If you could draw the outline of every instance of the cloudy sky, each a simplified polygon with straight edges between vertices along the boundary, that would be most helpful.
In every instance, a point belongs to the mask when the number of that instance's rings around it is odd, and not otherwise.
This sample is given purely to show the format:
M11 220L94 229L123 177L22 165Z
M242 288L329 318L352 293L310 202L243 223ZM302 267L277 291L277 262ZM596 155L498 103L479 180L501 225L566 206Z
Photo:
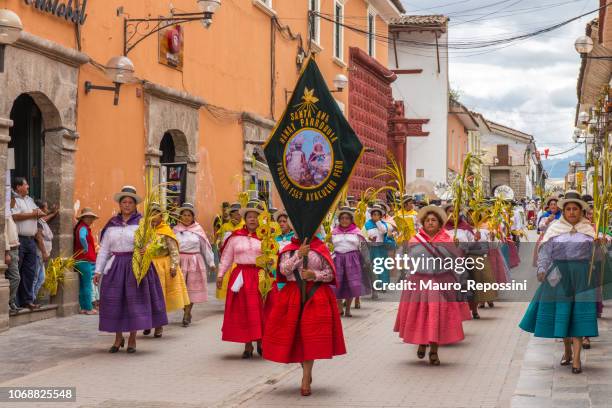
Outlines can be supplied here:
M471 109L481 113L491 120L507 125L534 135L539 149L550 148L550 153L560 153L574 146L571 140L576 103L576 88L580 59L573 46L575 39L584 33L586 23L597 16L593 13L560 29L495 51L491 49L450 52L450 75L451 87L460 92L462 102ZM536 31L598 8L599 0L401 0L409 14L444 14L450 17L450 43L464 40L477 41L507 37Z

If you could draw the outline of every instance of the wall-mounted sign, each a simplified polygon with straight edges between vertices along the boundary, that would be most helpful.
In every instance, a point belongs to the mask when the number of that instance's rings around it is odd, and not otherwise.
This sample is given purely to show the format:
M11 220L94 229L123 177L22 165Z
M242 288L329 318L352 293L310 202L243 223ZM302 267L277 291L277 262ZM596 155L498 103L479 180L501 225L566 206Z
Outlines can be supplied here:
M87 0L82 0L82 4L77 0L24 0L26 5L30 5L36 9L66 20L75 24L84 25L87 17L86 10Z
M184 42L184 38L182 26L178 25L172 25L159 31L159 63L181 70L183 66Z

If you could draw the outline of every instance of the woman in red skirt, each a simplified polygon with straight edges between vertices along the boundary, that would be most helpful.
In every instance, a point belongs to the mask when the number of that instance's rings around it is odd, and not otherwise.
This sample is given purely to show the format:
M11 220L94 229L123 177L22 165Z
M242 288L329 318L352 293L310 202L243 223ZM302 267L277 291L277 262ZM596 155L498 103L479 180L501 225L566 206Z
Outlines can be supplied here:
M445 259L461 255L454 246L453 238L443 229L447 216L440 207L430 205L421 209L418 214L418 219L423 226L417 234L409 240L408 256L415 258L422 258L424 267L418 267L408 279L414 286L403 291L397 315L394 331L399 333L404 342L418 345L417 356L420 360L425 357L426 347L430 345L429 360L431 365L439 365L438 349L439 345L452 344L464 339L462 304L457 297L457 291L451 287L459 281L453 270L444 267ZM444 262L436 262L441 257Z
M306 397L311 394L312 372L315 359L327 359L346 353L342 327L334 293L329 285L335 285L335 268L328 249L322 241L315 237L309 245L300 243L296 237L280 252L277 278L277 282L286 282L285 287L276 294L274 304L266 323L263 343L264 359L282 363L302 363L303 371L301 394ZM302 302L301 284L305 285L305 302ZM307 267L304 266L304 257L307 257Z
M256 201L250 201L246 207L240 210L245 220L245 226L233 232L231 236L226 240L222 249L217 281L217 288L221 288L224 274L231 270L228 287L222 331L222 341L244 343L245 347L242 358L253 358L253 341L257 341L257 351L261 355L261 340L263 336L263 303L259 288L259 269L256 265L256 258L261 255L261 243L256 234L256 230L258 226L258 216L263 210L260 203ZM237 268L230 270L235 263Z

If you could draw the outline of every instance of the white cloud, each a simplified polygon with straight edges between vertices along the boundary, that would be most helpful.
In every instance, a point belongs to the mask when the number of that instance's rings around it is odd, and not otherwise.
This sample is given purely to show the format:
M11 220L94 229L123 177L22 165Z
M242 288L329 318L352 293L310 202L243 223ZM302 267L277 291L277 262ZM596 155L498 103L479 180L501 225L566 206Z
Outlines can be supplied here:
M489 49L475 50L471 52L451 50L450 62L450 79L452 87L461 91L463 102L470 108L478 111L490 119L532 134L541 150L547 146L553 154L571 148L576 101L576 87L580 64L580 60L573 46L575 38L584 33L586 23L597 16L593 14L550 33L517 43L494 52ZM428 9L415 14L447 14L450 18L449 34L451 43L461 41L486 41L534 31L563 21L598 7L598 0L578 0L570 2L559 0L525 0L516 4L508 2L479 10L475 8L491 5L491 1L473 0L460 3L448 0L407 0L403 2L409 15L411 10ZM481 17L481 22L462 23ZM543 7L547 5L567 3L558 7ZM447 7L438 7L450 3L457 3ZM462 14L461 10L473 10ZM498 12L489 16L490 12Z

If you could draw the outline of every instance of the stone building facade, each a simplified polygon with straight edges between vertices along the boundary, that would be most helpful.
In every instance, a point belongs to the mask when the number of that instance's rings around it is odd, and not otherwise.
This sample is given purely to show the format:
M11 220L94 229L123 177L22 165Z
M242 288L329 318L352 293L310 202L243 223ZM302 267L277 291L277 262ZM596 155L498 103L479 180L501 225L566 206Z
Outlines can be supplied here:
M487 121L487 127L481 126L480 137L480 150L483 155L482 175L485 194L493 196L497 187L508 186L514 191L514 196L518 199L526 197L528 192L528 184L531 185L530 170L531 155L534 147L533 136L491 121Z

